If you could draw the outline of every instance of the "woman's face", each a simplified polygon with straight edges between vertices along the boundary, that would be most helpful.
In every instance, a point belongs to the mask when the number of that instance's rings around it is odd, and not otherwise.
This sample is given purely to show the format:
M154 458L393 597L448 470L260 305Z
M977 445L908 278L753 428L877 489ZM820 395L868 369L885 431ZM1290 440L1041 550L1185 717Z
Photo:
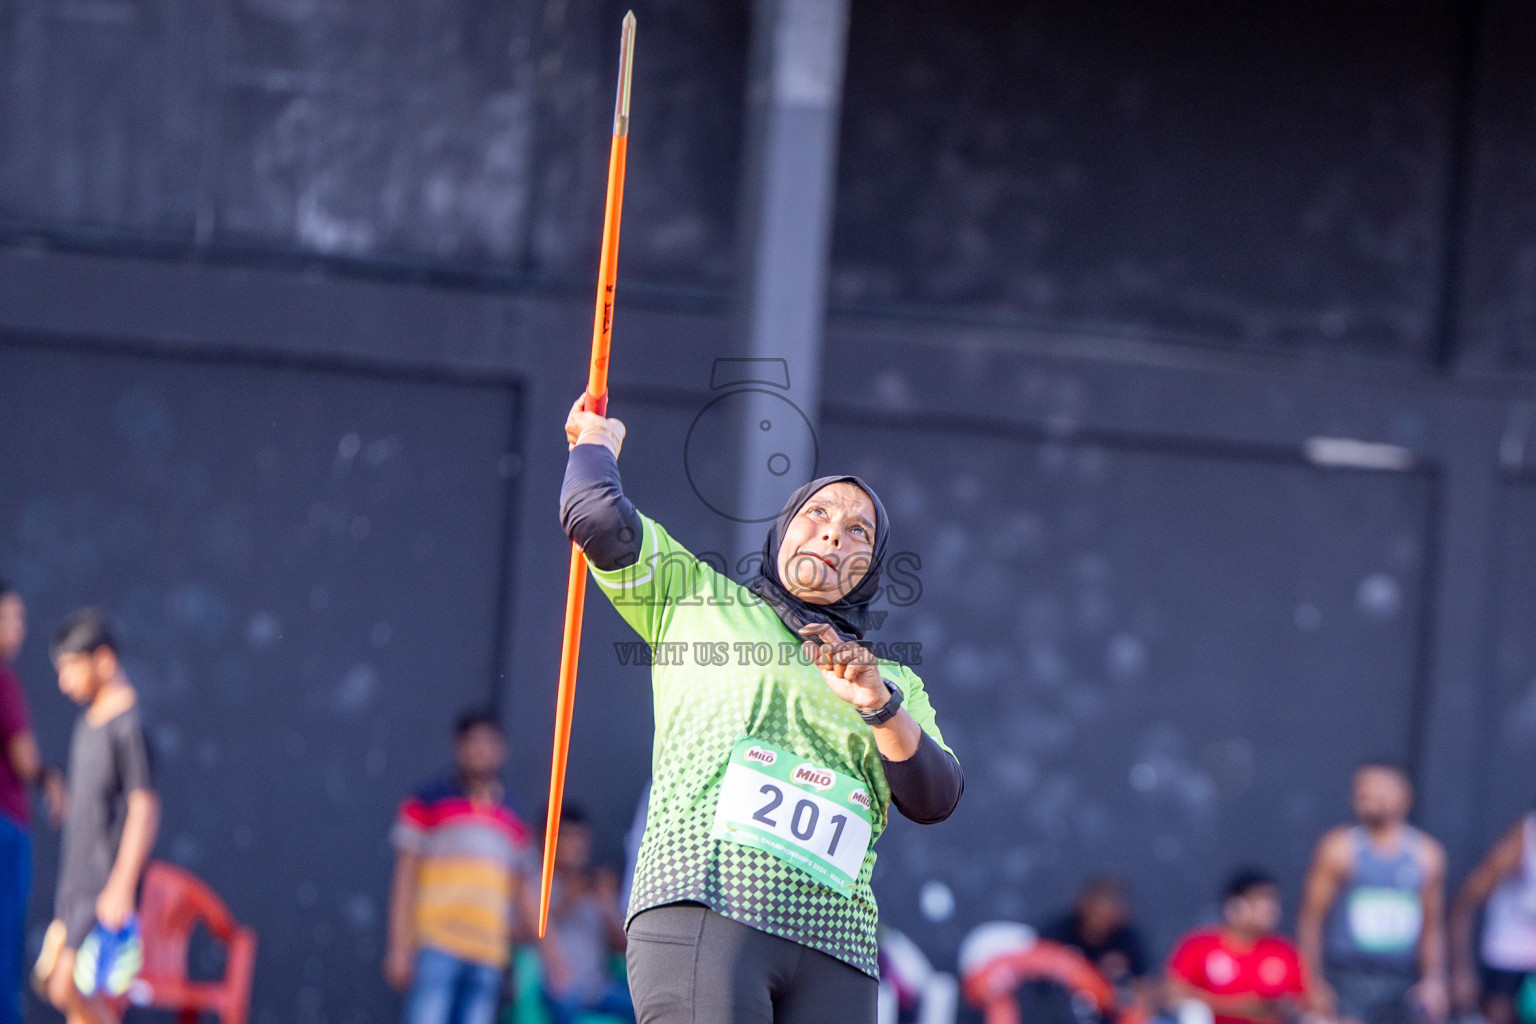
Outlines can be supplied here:
M875 512L873 502L863 489L848 481L838 481L823 487L812 495L795 515L786 530L778 554L778 573L786 591L811 604L831 604L845 596L860 582L870 568L875 539Z

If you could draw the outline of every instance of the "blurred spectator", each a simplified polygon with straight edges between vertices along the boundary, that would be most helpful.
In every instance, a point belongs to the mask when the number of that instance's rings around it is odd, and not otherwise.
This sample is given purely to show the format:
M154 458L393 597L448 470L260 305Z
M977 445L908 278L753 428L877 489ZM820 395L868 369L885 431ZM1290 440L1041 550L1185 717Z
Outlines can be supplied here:
M516 920L529 837L527 828L506 799L500 777L507 755L507 741L497 718L488 711L473 711L460 716L454 731L454 773L428 785L403 802L393 833L396 857L389 907L389 931L385 965L386 980L399 991L407 991L404 1024L491 1024L496 1013Z
M1174 1002L1193 1000L1208 1006L1216 1024L1271 1024L1299 1017L1307 989L1307 976L1295 946L1274 932L1281 918L1280 888L1271 876L1259 870L1245 869L1234 875L1222 892L1223 924L1218 927L1197 931L1182 939L1169 961L1169 991Z
M1142 939L1133 924L1126 890L1118 879L1107 875L1090 879L1081 890L1071 911L1042 928L1039 933L1040 938L1067 945L1080 951L1124 997L1139 995L1150 972Z
M583 1012L603 1013L634 1020L634 1009L626 982L615 973L610 961L625 950L624 920L618 904L619 880L613 872L591 868L592 831L584 813L569 803L563 805L546 933L538 944L543 968L543 988L546 1005L556 1024L573 1024Z
M1470 1012L1477 1006L1481 994L1481 1010L1490 1024L1536 1023L1536 810L1518 820L1495 844L1465 882L1455 902L1451 917L1454 994L1457 1011ZM1486 905L1481 946L1482 979L1478 978L1473 949L1474 924L1478 911Z
M1421 1014L1432 1023L1445 1019L1448 1009L1444 928L1445 851L1436 840L1407 824L1414 791L1403 768L1379 761L1360 766L1353 779L1353 805L1358 824L1333 829L1320 840L1306 881L1304 902L1298 922L1298 941L1313 977L1313 1010L1360 1024L1408 1024Z
M26 610L21 596L8 584L0 580L0 737L5 755L0 761L0 1024L20 1023L20 981L22 976L26 910L30 891L31 855L27 785L41 786L54 826L60 825L64 808L64 780L60 770L42 764L31 727L23 685L13 666L26 637Z
M959 985L954 975L936 970L926 954L905 934L883 922L878 927L878 959L880 970L880 986L876 1024L897 1024L908 1021L918 1024L953 1024L958 1007Z
M54 921L50 924L37 974L51 1003L65 1014L69 1024L98 1024L119 1020L118 1012L94 983L116 967L79 952L97 926L109 933L124 933L134 917L140 883L154 845L160 818L160 802L152 783L148 748L137 707L137 695L122 668L116 643L102 614L86 608L69 616L51 648L61 692L83 708L72 733L68 773L68 804L61 848ZM116 960L139 944L130 941L101 958ZM87 966L77 973L77 953Z

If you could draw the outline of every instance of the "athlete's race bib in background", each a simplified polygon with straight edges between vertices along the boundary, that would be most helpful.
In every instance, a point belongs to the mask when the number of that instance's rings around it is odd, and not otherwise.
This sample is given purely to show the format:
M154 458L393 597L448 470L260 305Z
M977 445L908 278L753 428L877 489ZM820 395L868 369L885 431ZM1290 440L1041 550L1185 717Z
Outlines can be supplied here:
M711 837L765 851L833 888L844 892L853 888L872 838L871 795L860 781L748 736L736 744L724 776Z
M1351 891L1347 911L1351 934L1361 949L1372 953L1401 953L1414 949L1422 931L1423 913L1418 893L1394 888L1362 886Z

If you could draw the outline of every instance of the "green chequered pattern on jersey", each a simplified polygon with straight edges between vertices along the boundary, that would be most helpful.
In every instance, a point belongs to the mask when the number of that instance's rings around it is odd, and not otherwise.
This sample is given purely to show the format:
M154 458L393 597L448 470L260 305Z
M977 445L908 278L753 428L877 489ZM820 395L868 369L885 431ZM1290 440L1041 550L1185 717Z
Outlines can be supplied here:
M731 919L827 953L876 978L877 906L869 881L875 861L874 845L887 823L890 793L872 732L852 707L833 694L817 669L798 658L798 640L759 598L689 552L651 519L642 515L642 550L635 566L592 574L619 613L656 652L652 680L656 730L653 754L653 784L629 910L630 918L648 908L685 900L698 901ZM851 894L840 894L767 852L710 838L720 785L736 741L749 735L859 779L873 796L871 846ZM921 680L905 666L882 660L881 674L902 690L905 708L934 740L944 745ZM770 664L760 666L752 655L761 653L771 651Z

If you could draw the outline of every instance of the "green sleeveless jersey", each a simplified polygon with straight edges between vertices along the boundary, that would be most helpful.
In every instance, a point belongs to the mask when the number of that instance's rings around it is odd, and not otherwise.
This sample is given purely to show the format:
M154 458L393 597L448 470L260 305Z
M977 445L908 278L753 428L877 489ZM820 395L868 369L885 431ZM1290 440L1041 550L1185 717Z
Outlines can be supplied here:
M696 901L735 921L821 951L877 978L876 941L877 906L869 883L876 857L872 846L888 822L890 792L871 728L828 687L819 670L800 658L800 641L757 596L687 550L651 519L642 515L643 545L636 565L612 571L593 570L593 577L619 613L650 646L655 720L652 790L628 916L675 901ZM905 666L881 659L880 674L903 692L904 707L928 735L944 746L921 680ZM841 848L842 872L828 858ZM856 843L868 841L860 861Z

